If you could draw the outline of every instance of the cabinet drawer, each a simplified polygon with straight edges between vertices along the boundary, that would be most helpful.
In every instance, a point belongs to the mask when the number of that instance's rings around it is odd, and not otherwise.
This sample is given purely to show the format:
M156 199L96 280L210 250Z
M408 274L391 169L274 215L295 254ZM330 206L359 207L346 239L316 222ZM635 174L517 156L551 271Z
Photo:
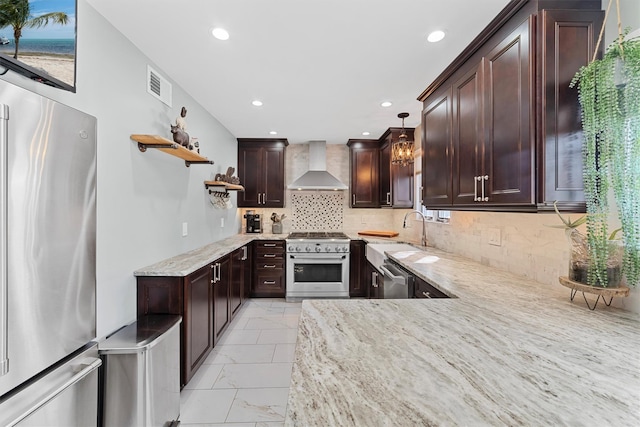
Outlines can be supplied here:
M270 271L277 271L280 273L284 272L285 264L282 259L275 259L277 260L269 259L265 259L260 262L256 262L255 267L257 270Z
M279 252L271 250L266 252L256 252L255 257L255 265L258 266L264 263L269 263L271 264L277 261L281 263L283 262L285 256L284 252Z
M424 281L420 279L416 278L414 285L415 289L415 298L449 298L446 294Z
M285 297L285 276L284 271L263 270L255 271L255 280L253 284L252 293L253 297Z
M257 251L264 250L262 249L272 250L277 249L284 250L285 245L285 241L283 240L266 240L264 241L256 241L255 243L255 247Z

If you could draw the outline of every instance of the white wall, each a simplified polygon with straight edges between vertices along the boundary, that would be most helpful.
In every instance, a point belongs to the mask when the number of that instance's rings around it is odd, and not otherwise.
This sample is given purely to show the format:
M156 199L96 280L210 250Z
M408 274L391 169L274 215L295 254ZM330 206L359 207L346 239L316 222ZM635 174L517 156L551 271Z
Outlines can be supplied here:
M133 271L164 259L237 233L241 224L237 210L216 210L210 203L202 182L237 165L237 143L234 137L213 117L177 86L173 84L173 107L169 108L148 94L145 85L148 59L84 0L78 0L77 88L76 94L41 85L10 72L2 78L95 116L98 121L97 237L97 334L99 338L136 319L136 284ZM170 137L169 123L174 123L182 105L188 108L187 121L189 134L199 137L202 155L215 161L215 165L193 165L187 168L182 160L152 149L142 154L128 136L133 133L154 134ZM188 222L188 237L182 237L182 222ZM225 228L220 227L221 217L225 218ZM162 70L151 64L161 75Z

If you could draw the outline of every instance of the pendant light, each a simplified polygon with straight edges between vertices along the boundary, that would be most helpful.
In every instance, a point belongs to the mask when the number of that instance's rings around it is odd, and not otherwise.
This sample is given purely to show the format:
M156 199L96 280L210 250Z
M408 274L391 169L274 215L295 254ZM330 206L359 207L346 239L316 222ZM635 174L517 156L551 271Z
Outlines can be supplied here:
M409 112L398 113L398 117L402 119L402 124L401 133L398 140L392 144L392 150L391 161L393 165L406 166L414 163L414 141L407 140L407 136L404 127L404 119L409 116Z

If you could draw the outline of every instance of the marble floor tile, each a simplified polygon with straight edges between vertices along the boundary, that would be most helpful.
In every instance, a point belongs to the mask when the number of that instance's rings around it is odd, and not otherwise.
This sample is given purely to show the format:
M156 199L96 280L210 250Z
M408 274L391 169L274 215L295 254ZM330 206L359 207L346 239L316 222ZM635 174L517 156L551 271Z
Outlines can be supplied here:
M289 390L288 388L265 388L261 389L239 389L230 409L226 420L227 422L268 421L284 421L285 413Z
M241 319L247 318L260 317L281 317L284 315L285 307L274 307L276 308L268 307L247 307L240 312L237 317Z
M275 347L275 353L274 351L272 362L277 363L294 363L294 356L296 344L276 344Z
M273 329L269 330L265 329L266 330L259 330L260 334L257 343L260 344L280 344L295 343L297 338L297 329Z
M224 366L217 380L213 386L214 389L232 389L255 388L284 388L289 387L292 367L292 363L265 363L261 364L228 364Z
M226 421L227 415L235 397L237 390L233 389L222 389L220 390L183 390L181 394L181 411L180 416L181 424L200 423L221 423Z
M301 312L301 306L296 306L294 307L285 307L284 315L286 316L289 315L295 315L299 316Z
M276 318L277 317L254 317L249 319L244 328L248 330L251 329L286 329L297 328L299 316L293 316L289 315Z
M233 320L229 326L228 328L231 329L244 329L244 328L246 324L251 318L252 317L240 317L238 314Z
M207 365L205 360L203 365L199 368L197 372L185 386L184 389L211 389L216 381L219 375L222 370L222 365Z
M284 427L284 422L259 422L255 424L255 427ZM227 426L230 427L232 426Z
M206 364L216 364L218 365L225 364L264 363L268 363L273 361L274 353L276 345L272 344L262 345L250 345L242 344L238 345L228 344L223 344L215 347L204 362Z
M258 330L231 329L226 331L215 346L219 346L229 344L256 344L259 337L261 331Z

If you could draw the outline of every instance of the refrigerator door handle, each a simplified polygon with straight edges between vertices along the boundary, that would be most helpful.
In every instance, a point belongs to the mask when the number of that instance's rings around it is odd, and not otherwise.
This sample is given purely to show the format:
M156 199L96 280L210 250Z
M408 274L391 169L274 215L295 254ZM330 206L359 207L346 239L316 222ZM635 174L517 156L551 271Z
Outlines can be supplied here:
M8 261L7 225L8 207L8 130L9 108L7 104L0 104L0 376L7 374L9 370L8 347L8 273L7 269Z
M102 365L102 360L94 357L87 357L79 366L83 368L72 377L38 401L13 420L7 427L15 426L30 415L42 407L64 391L75 384L79 382L96 370Z

